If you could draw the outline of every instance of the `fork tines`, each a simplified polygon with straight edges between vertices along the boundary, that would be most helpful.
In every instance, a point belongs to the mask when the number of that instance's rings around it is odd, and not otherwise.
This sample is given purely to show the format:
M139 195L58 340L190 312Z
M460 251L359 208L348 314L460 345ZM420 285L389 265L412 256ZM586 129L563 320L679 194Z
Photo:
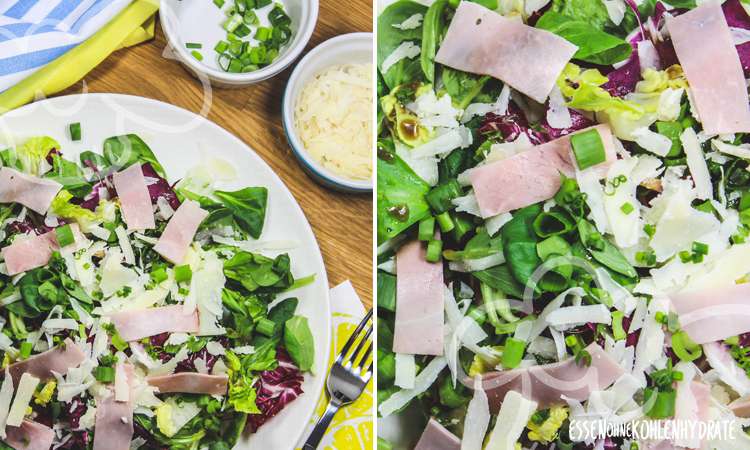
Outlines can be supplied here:
M370 339L373 329L372 310L369 310L350 337L339 354L335 362L348 370L354 368L358 373L362 371L369 359L370 364L366 371L368 375L372 373L373 364L371 359L372 351L372 342Z

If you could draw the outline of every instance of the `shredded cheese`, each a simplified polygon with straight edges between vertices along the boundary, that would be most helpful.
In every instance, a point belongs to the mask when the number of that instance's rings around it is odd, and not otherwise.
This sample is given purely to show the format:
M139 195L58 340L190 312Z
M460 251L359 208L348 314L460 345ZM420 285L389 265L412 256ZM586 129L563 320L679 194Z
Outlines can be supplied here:
M6 420L6 425L18 427L23 421L27 409L37 386L40 380L28 373L24 373L21 377L15 395L14 399Z
M370 179L372 175L372 144L373 134L372 111L373 96L372 85L372 64L346 64L333 66L318 74L305 86L297 100L295 111L295 127L306 150L325 168L348 179L360 180Z

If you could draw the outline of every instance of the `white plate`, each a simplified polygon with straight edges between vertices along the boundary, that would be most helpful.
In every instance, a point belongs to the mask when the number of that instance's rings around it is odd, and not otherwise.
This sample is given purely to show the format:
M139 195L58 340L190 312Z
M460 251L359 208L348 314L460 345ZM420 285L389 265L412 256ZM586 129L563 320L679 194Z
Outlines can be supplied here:
M236 189L248 186L266 186L269 192L267 217L261 240L296 240L300 245L289 251L294 275L302 277L315 272L316 282L289 294L300 299L297 313L307 317L315 340L315 376L306 374L303 386L305 393L235 448L243 449L284 450L294 448L310 420L323 387L330 346L330 317L328 283L322 257L312 230L301 209L283 182L257 154L239 139L217 125L196 114L169 104L140 97L111 94L83 94L49 99L28 105L0 116L0 133L6 141L47 134L60 142L63 154L68 158L77 160L77 155L86 149L100 152L104 139L111 136L130 133L138 134L152 149L168 174L170 183L177 181L190 169L210 155L231 161L237 170L238 180L222 187ZM80 122L83 139L72 143L67 132L69 123Z

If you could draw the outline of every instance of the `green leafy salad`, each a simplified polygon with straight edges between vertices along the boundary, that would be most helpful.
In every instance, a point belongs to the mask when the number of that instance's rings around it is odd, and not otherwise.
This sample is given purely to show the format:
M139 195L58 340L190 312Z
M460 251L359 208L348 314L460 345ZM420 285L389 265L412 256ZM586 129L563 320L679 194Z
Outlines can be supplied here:
M377 191L378 379L379 449L519 450L524 449L750 449L750 323L747 303L750 298L750 107L746 79L750 74L750 45L744 37L750 28L747 4L736 0L717 2L634 0L401 0L385 4L377 23L378 98ZM725 424L725 434L702 434L676 427L679 423ZM671 427L672 432L652 432L659 427Z
M230 181L236 175L230 163L214 158L191 170L174 185L154 153L139 136L133 134L106 138L101 153L86 151L73 161L59 142L49 137L33 137L14 147L0 151L0 245L3 260L0 270L0 347L4 374L0 390L0 448L126 449L232 449L245 431L254 432L303 393L304 372L312 371L315 352L307 318L296 314L299 300L287 293L314 281L314 274L298 279L292 273L293 262L287 253L264 256L262 238L269 193L265 187L247 187L233 191L217 189L216 180ZM75 123L70 132L73 140L81 140L81 125Z

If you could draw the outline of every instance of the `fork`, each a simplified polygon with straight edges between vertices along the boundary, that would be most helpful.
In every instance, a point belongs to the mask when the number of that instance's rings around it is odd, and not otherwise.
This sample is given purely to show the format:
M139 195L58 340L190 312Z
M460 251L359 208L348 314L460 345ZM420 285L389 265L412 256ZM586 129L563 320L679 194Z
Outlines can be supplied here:
M326 386L330 399L327 409L314 428L303 447L304 450L315 450L318 446L335 415L341 407L350 404L360 396L372 376L373 364L370 360L370 365L365 370L365 365L372 354L372 344L369 339L373 331L372 316L372 309L370 309L348 340L337 357L328 376ZM358 340L358 343L349 356L349 352ZM358 357L364 348L364 353L360 359Z

